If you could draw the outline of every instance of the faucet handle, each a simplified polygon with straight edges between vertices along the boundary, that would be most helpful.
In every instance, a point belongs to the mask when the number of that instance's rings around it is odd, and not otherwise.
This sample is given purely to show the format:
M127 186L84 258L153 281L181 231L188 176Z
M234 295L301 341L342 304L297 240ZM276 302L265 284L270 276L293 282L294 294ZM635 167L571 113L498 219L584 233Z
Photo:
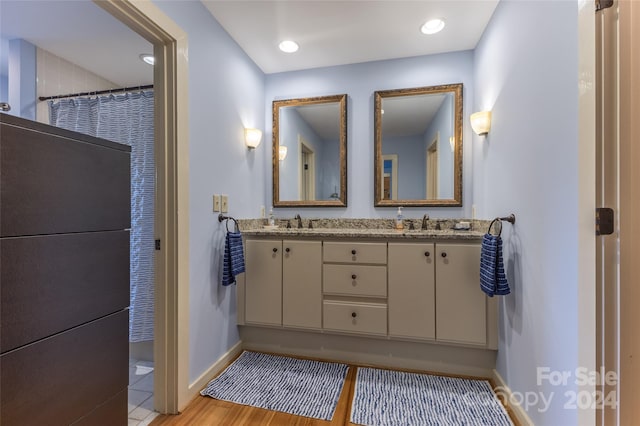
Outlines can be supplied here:
M287 220L287 223L286 228L289 229L291 228L291 221L289 220Z
M314 219L309 219L308 222L308 229L313 229L313 222L317 221Z
M415 230L414 224L413 220L408 220L409 224L409 230Z

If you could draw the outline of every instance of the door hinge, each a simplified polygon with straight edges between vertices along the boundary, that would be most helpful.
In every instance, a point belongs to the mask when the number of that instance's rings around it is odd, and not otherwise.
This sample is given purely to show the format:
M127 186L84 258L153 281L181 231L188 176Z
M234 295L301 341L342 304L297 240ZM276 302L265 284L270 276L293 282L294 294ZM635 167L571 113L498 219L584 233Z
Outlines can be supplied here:
M156 239L155 242L155 250L161 250L161 241L160 239Z
M595 0L596 10L596 12L613 6L614 2L614 0Z
M614 213L613 209L609 208L596 208L596 235L609 235L613 234L614 230Z

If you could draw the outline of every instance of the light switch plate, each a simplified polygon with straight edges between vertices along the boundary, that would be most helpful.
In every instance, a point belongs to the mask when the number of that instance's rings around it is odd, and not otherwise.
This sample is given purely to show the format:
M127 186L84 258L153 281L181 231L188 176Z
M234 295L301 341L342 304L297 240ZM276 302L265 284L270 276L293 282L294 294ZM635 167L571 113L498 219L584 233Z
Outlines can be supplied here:
M213 211L216 212L220 212L221 210L220 195L216 194L214 194L213 197Z
M221 195L221 212L223 213L227 213L228 211L228 196L226 195Z

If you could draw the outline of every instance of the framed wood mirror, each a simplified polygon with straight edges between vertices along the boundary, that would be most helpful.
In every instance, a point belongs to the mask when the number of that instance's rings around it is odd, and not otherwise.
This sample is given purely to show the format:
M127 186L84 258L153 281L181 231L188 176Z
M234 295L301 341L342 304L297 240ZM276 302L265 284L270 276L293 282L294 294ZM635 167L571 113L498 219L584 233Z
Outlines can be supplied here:
M463 111L462 92L463 84L454 84L404 89L375 91L374 119L375 135L374 177L375 206L462 206L462 121Z
M273 149L272 161L273 181L273 207L343 207L347 206L347 94L299 99L277 100L273 101Z

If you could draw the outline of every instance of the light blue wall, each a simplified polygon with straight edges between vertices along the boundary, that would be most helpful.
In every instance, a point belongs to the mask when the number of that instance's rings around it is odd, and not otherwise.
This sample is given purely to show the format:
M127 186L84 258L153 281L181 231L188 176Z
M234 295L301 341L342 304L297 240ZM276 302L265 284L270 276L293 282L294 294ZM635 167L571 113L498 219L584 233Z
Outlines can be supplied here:
M36 49L34 45L22 39L13 39L8 42L9 47L8 70L8 100L11 107L9 114L28 119L35 120L36 114Z
M592 224L589 230L579 226L578 217L580 208L594 209L594 205L579 206L578 193L593 182L578 182L578 8L578 1L539 2L527 1L501 1L475 52L475 82L474 111L492 109L492 128L486 138L474 136L473 193L480 217L487 218L515 213L517 221L514 227L506 223L503 234L505 260L512 294L500 299L500 336L497 369L512 390L520 395L544 393L545 397L553 396L551 408L541 412L542 404L528 407L528 414L536 425L562 425L577 424L578 410L562 408L569 400L565 393L577 391L575 371L578 361L579 333L578 287L589 284L578 282L578 241L586 231L594 242ZM537 368L570 373L566 385L553 386L546 380L538 381Z
M471 110L473 90L473 51L465 51L445 54L347 65L266 75L265 122L271 124L271 102L276 99L300 98L348 93L348 208L299 209L281 208L274 210L277 217L291 217L298 212L307 217L353 217L362 218L395 217L396 208L374 208L373 169L374 138L373 119L373 95L376 90L406 88L455 83L463 83L463 98L465 115ZM463 207L429 209L425 208L406 208L404 212L406 217L420 218L426 211L433 217L467 217L471 215L472 161L470 135L468 120L464 120L464 157L465 169L463 191ZM264 159L267 172L264 190L269 201L272 196L270 157ZM271 126L266 125L265 140L271 140Z
M219 281L223 251L224 224L218 224L217 213L212 213L212 194L229 194L229 214L237 218L258 217L261 205L265 205L262 181L265 175L265 152L271 145L264 140L256 150L249 151L244 143L243 127L265 129L264 75L212 17L202 3L193 1L156 1L156 5L161 9L188 34L189 64L189 177L190 186L189 237L190 278L189 323L190 382L195 380L239 340L236 324L235 286L221 287Z
M426 153L422 136L416 135L415 136L393 137L385 137L382 149L382 155L394 154L398 155L397 165L398 169L397 178L398 176L398 199L424 199L426 195L426 159L425 157Z
M0 75L0 102L8 102L8 77L5 75Z
M335 192L339 193L340 184L339 149L339 139L327 140L326 138L323 142L323 151L318 174L318 179L321 184L317 186L317 198L325 200L329 200L331 195Z
M280 145L287 146L288 150L285 160L279 162L280 172L280 186L279 188L281 200L299 200L299 143L298 136L302 137L309 147L315 153L317 162L315 170L316 178L316 184L320 182L319 175L321 168L320 162L323 156L324 148L323 140L314 130L302 117L296 109L292 107L282 108L280 112L280 118L281 128L287 130L280 133ZM317 198L321 194L317 193ZM319 193L319 185L317 190Z
M438 111L429 126L425 132L424 139L425 152L435 137L437 132L439 132L438 151L438 160L439 164L438 171L438 194L440 199L449 199L453 198L454 174L454 157L449 140L454 134L453 116L454 106L454 94L447 94Z

